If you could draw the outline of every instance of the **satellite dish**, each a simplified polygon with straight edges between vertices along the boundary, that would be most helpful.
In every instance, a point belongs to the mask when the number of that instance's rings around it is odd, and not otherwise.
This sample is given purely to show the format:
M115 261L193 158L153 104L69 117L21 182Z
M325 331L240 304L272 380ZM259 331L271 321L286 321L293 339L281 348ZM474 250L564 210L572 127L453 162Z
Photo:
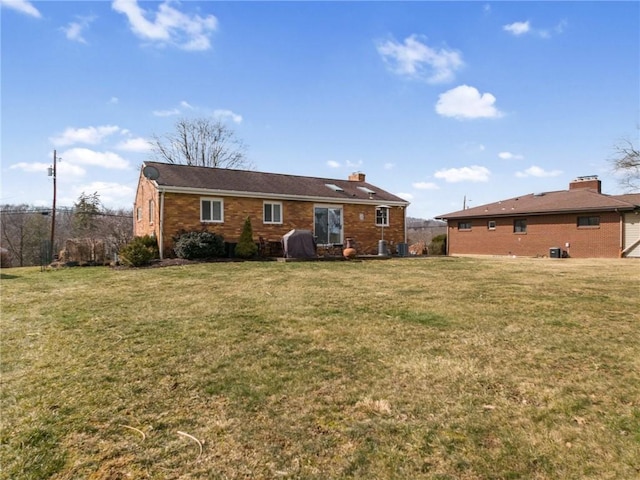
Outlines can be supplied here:
M145 177L150 180L155 180L159 178L160 174L157 168L149 165L143 168L142 172Z

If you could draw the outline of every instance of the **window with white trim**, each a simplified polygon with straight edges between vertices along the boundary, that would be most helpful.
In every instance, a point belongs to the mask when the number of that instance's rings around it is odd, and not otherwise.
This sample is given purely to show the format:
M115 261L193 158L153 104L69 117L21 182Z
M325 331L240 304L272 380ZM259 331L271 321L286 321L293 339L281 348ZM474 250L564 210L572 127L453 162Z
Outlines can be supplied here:
M201 198L201 202L200 215L201 222L207 222L222 223L224 220L223 210L224 208L224 204L222 199L210 198Z
M282 224L282 202L264 202L263 207L263 223L268 224Z
M389 208L385 207L376 207L376 226L389 226Z
M154 223L154 202L153 200L149 200L149 223L152 224Z
M496 221L494 220L489 220L487 226L488 224L488 230L495 230L496 228Z

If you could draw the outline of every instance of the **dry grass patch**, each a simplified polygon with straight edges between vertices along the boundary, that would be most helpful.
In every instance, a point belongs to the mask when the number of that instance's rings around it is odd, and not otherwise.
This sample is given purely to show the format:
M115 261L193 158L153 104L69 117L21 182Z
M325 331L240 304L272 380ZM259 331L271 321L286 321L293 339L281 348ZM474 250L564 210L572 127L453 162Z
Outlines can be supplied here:
M385 478L472 479L497 478L633 478L640 475L640 336L637 288L640 278L638 263L631 260L471 259L442 258L357 262L297 263L221 263L138 270L80 269L41 272L37 269L12 269L2 280L1 394L0 479L221 478Z

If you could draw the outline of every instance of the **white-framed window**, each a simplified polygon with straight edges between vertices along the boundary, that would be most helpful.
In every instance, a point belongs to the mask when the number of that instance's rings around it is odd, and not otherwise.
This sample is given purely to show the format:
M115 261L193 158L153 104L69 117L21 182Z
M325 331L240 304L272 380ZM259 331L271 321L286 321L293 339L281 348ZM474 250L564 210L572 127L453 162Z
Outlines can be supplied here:
M263 207L263 223L268 224L282 224L282 202L264 202Z
M458 230L465 231L470 231L472 228L472 223L470 220L466 220L464 221L459 221L457 226Z
M323 245L342 244L343 232L343 211L341 206L331 206L319 205L314 207L314 234L318 245Z
M153 200L149 200L149 223L152 224L154 223L154 202Z
M489 220L487 226L488 224L488 230L495 230L496 228L496 221L494 220Z
M223 199L215 198L200 198L200 216L201 222L205 222L222 223L224 220L224 204Z
M384 227L389 226L389 208L387 207L376 207L376 226Z

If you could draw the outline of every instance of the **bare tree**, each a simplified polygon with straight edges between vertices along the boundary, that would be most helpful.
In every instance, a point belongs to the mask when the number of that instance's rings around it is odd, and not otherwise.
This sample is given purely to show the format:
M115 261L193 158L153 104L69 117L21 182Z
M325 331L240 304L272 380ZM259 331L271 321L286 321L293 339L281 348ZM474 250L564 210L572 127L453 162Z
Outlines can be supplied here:
M621 176L619 182L622 187L629 191L640 191L640 149L627 139L622 141L615 146L615 155L611 160L613 170Z
M161 136L153 135L152 140L152 154L157 160L169 163L218 168L246 168L251 166L245 155L246 148L243 142L236 137L234 131L224 123L206 118L199 118L195 119L181 119L175 125L175 131Z

